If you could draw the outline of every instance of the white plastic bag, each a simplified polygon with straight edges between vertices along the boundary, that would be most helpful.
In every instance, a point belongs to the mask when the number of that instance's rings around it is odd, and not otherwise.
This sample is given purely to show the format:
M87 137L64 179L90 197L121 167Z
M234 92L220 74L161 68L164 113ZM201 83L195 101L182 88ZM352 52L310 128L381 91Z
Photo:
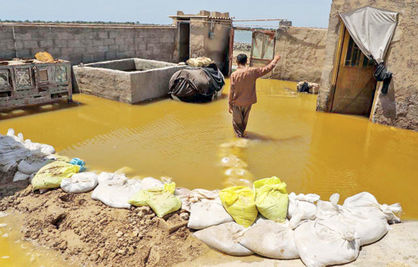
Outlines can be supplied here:
M7 172L11 169L17 166L18 162L30 156L30 151L24 147L22 143L18 142L16 137L12 136L4 136L0 135L0 168L3 172Z
M194 203L198 202L203 199L214 200L219 197L219 191L217 190L209 191L211 190L199 189L195 189L193 190L188 192L187 190L177 191L175 195L181 200L182 204L182 209L183 209L190 212L191 210L191 205Z
M163 182L152 177L145 177L144 179L143 177L141 184L141 188L142 190L157 189L162 189L164 185Z
M295 243L302 261L308 266L323 266L348 263L356 259L359 253L360 241L350 218L344 215L344 208L338 204L339 198L339 194L334 194L330 197L330 201L323 201L319 200L317 203L316 218L314 221L308 221L301 224L295 231Z
M20 163L18 165L18 171L29 175L37 172L44 166L51 161L48 160L36 158L34 159L27 159L20 161Z
M244 227L234 222L226 223L214 226L195 232L194 235L209 246L213 248L229 255L238 256L244 256L253 254L254 253L238 243L238 239L244 230Z
M141 189L141 181L136 179L130 179L126 178L124 174L110 173L101 173L98 177L98 185L93 191L91 197L96 200L99 200L105 204L111 207L118 208L130 208L131 205L128 202L132 195L133 195Z
M366 245L377 241L383 237L388 232L389 228L388 221L394 222L398 222L401 220L394 214L401 211L400 204L386 205L380 205L374 196L366 192L362 192L346 199L343 206L343 214L350 219L360 239L360 245Z
M360 210L358 209L363 209L369 212L373 211L375 212L379 212L383 213L388 222L395 223L401 222L400 218L396 215L401 213L402 209L399 203L396 203L391 205L383 204L379 204L376 199L373 195L367 192L363 192L347 198L344 202L343 207L353 209Z
M287 215L290 220L289 224L292 229L295 229L299 224L305 220L311 220L315 219L316 207L315 203L320 199L320 196L315 194L299 194L297 195L293 192L289 194L289 202L288 213Z
M300 257L306 266L311 267L319 267L331 265L347 263L353 261L357 258L359 253L360 241L355 235L354 230L347 226L344 232L337 231L334 224L328 224L326 221L317 220L313 221L307 221L295 229L295 243L299 253Z
M288 222L284 223L278 223L270 220L262 219L258 219L256 223L243 233L242 237L239 239L239 243L255 253L266 257L278 259L292 259L299 258L299 254L295 244L294 231L289 227Z
M191 207L190 215L188 223L188 227L192 229L201 229L220 224L233 221L233 218L227 213L222 204L219 198L213 200L208 200L204 199L198 202L192 204Z
M14 176L13 181L14 182L20 181L27 180L30 178L30 175L24 173L17 171L19 172L16 172Z
M81 193L90 191L94 189L97 185L97 174L93 172L81 172L83 173L78 173L74 174L71 178L64 178L62 181L60 186L65 192L70 193Z

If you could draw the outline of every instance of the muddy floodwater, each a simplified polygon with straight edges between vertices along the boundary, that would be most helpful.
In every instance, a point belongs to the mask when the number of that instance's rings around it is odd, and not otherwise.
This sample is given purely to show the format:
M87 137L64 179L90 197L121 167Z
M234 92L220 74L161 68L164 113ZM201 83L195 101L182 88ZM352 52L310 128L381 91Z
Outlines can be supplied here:
M13 128L31 140L53 145L59 153L71 157L78 157L85 160L90 170L114 171L123 167L129 176L167 176L172 177L179 187L217 189L233 184L241 184L251 180L276 175L287 183L289 192L306 193L317 193L325 200L334 192L341 193L341 199L362 191L368 191L375 195L380 202L387 203L401 202L404 211L403 218L418 218L418 210L416 190L418 183L418 133L375 124L363 117L315 112L316 96L295 93L295 83L272 80L258 80L258 102L251 111L248 127L249 142L234 139L230 115L227 111L227 98L228 80L222 99L206 104L189 104L166 99L138 105L131 105L87 95L75 95L74 99L79 105L52 105L36 109L1 114L0 131L4 135L8 128ZM230 161L237 163L238 168L228 168Z
M276 175L287 183L289 192L306 193L317 193L325 200L334 192L340 193L342 200L346 197L362 191L370 191L382 203L400 202L404 210L403 219L418 219L418 211L416 190L418 183L418 133L374 124L362 117L315 112L316 96L295 93L295 83L272 80L258 80L258 102L251 111L248 128L248 140L234 139L230 115L227 111L226 90L223 98L208 104L188 104L167 99L139 105L131 105L87 95L74 95L75 105L58 104L0 114L0 133L5 134L8 128L13 128L31 140L53 145L60 154L85 160L90 170L114 171L121 168L131 177L138 176L171 176L179 187L216 189L235 184L245 184L255 179ZM1 234L9 232L10 236L0 237L0 265L15 263L14 266L27 266L31 257L15 257L24 253L32 254L13 241L13 230L3 226Z

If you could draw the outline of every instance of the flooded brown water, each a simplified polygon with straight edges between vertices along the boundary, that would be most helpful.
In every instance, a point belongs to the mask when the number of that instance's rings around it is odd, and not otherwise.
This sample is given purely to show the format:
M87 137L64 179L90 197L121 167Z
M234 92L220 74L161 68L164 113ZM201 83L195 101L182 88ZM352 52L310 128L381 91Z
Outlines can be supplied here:
M56 266L65 267L76 266L64 261L63 261L58 252L35 246L28 241L22 241L22 235L19 231L22 222L19 216L13 216L0 217L0 267L25 267L29 266L34 267L43 267Z
M228 145L234 141L230 115L227 111L227 97L208 104L188 104L167 99L140 105L131 105L87 95L75 95L73 99L81 104L72 107L46 106L43 113L37 110L21 111L0 115L0 133L5 134L8 128L12 128L34 141L52 144L62 155L83 158L91 170L113 171L125 166L129 176L171 176L179 186L194 188L201 187L210 189L221 188L230 184L245 183L240 177L249 180L276 175L288 184L288 192L317 193L325 200L334 192L341 193L341 199L362 191L368 191L375 195L380 202L389 203L400 202L405 210L403 218L418 218L416 188L418 184L418 133L370 123L366 118L361 117L315 112L316 96L295 93L295 83L272 80L258 80L258 104L254 105L250 115L248 128L250 140L239 147ZM241 162L241 169L228 169L221 165L223 157L235 158Z

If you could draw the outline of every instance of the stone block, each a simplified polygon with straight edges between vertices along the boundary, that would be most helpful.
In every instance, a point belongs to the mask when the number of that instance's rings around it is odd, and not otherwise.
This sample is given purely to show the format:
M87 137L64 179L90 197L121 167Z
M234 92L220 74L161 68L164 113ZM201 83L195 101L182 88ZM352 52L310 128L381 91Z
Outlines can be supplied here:
M83 46L81 41L80 40L72 39L70 40L68 40L67 45L67 46L72 48L81 47Z
M104 45L111 45L115 44L115 39L106 39L102 42L104 42Z
M66 40L56 39L54 40L54 44L56 47L60 47L63 48L67 47L67 45L68 41Z
M43 40L39 41L39 47L44 48L48 48L53 46L54 44L53 40Z
M98 38L103 39L105 39L109 38L109 33L106 31L102 31L98 32Z

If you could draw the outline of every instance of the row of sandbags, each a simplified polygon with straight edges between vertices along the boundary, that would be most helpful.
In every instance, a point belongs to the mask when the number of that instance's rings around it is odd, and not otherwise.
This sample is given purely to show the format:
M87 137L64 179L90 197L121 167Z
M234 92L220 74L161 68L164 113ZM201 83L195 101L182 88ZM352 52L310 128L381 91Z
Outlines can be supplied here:
M13 179L14 182L22 180L26 180L32 178L37 171L56 157L54 157L55 150L52 146L33 142L29 139L24 140L24 138L21 132L16 135L14 129L9 129L6 135L0 135L0 172L7 173L13 170L14 174Z
M254 254L277 259L293 259L300 258L308 266L324 266L347 263L355 260L359 253L360 246L370 244L379 240L389 231L389 223L401 222L395 214L401 212L400 204L388 205L380 205L374 196L367 192L363 192L346 199L343 205L338 205L339 195L335 194L331 196L330 201L320 201L318 196L313 194L303 195L289 194L289 207L286 221L280 222L269 220L260 215L254 224L247 228L235 222L225 214L221 212L221 206L215 207L214 198L211 206L204 204L212 200L204 199L192 204L189 222L189 227L196 229L202 229L193 234L211 247L230 255L241 256Z
M123 173L110 173L104 172L97 174L94 172L80 172L84 167L84 162L78 159L73 163L74 159L70 162L59 160L52 162L42 167L33 178L31 182L34 190L47 190L61 187L65 192L72 193L82 193L92 191L91 197L104 203L105 205L116 208L130 208L131 205L138 206L150 206L157 215L157 216L162 217L181 208L181 201L174 195L176 184L169 181L163 182L151 177L147 177L143 179L128 179Z

